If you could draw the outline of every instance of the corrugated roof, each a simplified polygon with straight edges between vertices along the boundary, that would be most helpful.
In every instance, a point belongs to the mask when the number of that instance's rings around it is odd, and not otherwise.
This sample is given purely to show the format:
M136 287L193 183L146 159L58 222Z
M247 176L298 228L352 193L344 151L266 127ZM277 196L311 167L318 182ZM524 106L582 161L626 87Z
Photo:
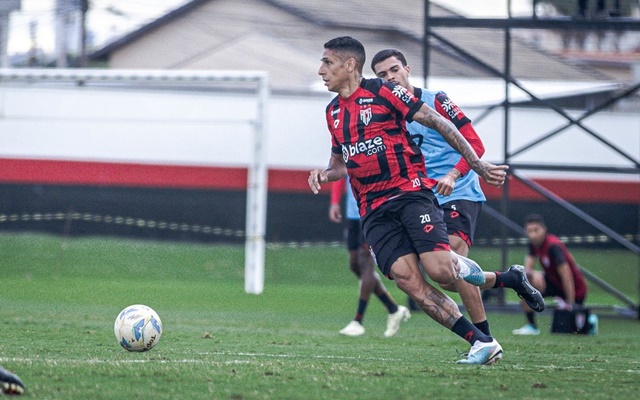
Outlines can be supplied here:
M317 2L304 2L293 0L194 0L172 12L93 53L92 59L116 60L116 55L120 66L127 68L221 69L262 69L272 73L272 85L276 90L285 88L307 90L317 79L316 73L323 43L335 36L348 35L356 37L364 43L369 57L382 48L395 47L405 52L416 76L422 73L422 37L424 29L424 4L414 0L396 0L392 2L377 0L325 0ZM490 70L502 71L504 63L504 34L502 30L454 28L436 28L434 32L472 55L472 60L460 55L438 40L433 39L429 75L440 77L486 78L495 76ZM539 50L515 38L512 42L512 75L520 79L543 80L595 81L609 78L588 68L574 66L558 57ZM454 13L432 3L430 10L431 15L457 17ZM132 55L142 50L149 53L143 60ZM163 38L161 43L151 44L159 39L151 33ZM488 64L489 68L480 66L477 61ZM128 65L126 54L131 55Z

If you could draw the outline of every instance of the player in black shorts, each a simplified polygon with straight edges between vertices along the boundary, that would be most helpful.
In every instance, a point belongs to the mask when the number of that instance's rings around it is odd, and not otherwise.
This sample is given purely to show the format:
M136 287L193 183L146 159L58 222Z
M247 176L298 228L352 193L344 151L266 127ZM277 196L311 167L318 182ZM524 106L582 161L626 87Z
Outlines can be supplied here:
M443 209L447 235L452 251L459 255L467 257L473 241L477 218L486 199L480 185L478 174L471 169L465 158L448 143L441 134L434 129L415 122L407 121L406 126L409 134L421 151L424 158L427 175L438 182L432 187L438 203ZM469 143L479 158L486 152L482 141L464 112L443 91L431 91L413 86L409 79L411 70L403 53L396 49L386 49L378 52L372 59L371 68L378 77L403 87L420 99L429 107L454 124L461 134ZM454 284L439 285L447 290L458 292L473 324L487 336L491 335L489 326L479 288L458 279ZM523 268L516 267L498 277L495 273L485 273L486 283L483 288L498 286L512 287L537 311L541 311L542 298L527 282ZM410 299L408 304L417 308L414 301Z
M397 305L375 271L374 260L365 243L356 201L347 180L340 180L332 183L329 213L329 218L333 223L346 223L346 238L349 255L349 267L359 281L359 294L357 310L354 319L344 328L339 331L340 334L348 336L360 336L365 334L363 320L371 295L375 294L387 309L388 313L386 330L383 337L392 337L398 332L401 322L407 321L411 315L407 307ZM341 199L346 196L344 219L341 207Z

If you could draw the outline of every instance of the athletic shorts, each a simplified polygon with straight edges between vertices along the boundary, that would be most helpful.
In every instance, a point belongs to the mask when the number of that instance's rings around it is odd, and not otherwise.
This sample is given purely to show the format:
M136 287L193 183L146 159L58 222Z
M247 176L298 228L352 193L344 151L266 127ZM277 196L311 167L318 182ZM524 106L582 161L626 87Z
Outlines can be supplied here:
M543 297L560 297L566 300L566 297L562 288L560 288L554 283L550 280L546 274L544 274L545 283L546 285L545 290L542 294ZM575 303L580 305L584 303L585 297L579 298L575 297Z
M347 248L349 251L358 250L364 243L364 237L363 233L359 219L347 219L346 225L346 238Z
M453 200L441 205L444 211L444 220L447 227L447 231L448 235L458 236L466 242L470 248L473 242L476 223L482 207L483 202L478 202L466 200Z
M391 267L396 260L402 256L413 253L418 254L435 251L449 251L450 249L446 228L443 218L443 211L431 191L424 190L404 194L387 202L367 215L362 223L366 242L369 246L378 266L383 274L390 279Z

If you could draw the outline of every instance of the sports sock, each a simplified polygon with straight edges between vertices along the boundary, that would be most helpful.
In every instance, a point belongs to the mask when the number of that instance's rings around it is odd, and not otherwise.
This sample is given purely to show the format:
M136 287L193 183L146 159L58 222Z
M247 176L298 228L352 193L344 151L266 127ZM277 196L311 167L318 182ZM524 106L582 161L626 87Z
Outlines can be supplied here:
M363 320L366 309L368 305L368 300L363 299L359 299L355 320L356 321L362 324L362 320Z
M537 328L537 323L536 325L535 319L534 312L527 312L526 315L527 320L533 327Z
M491 342L493 339L483 333L469 321L463 316L461 316L452 327L451 330L456 334L468 342L472 344L478 340L482 342Z
M388 292L383 292L382 294L378 294L376 293L377 296L385 306L387 309L389 313L393 313L397 312L398 308L397 304L393 300Z
M512 288L518 283L519 276L515 274L510 271L501 272L496 270L496 281L493 288L503 287Z
M487 336L491 336L489 325L488 321L486 319L483 321L478 323L474 323L474 327L475 326L483 333Z

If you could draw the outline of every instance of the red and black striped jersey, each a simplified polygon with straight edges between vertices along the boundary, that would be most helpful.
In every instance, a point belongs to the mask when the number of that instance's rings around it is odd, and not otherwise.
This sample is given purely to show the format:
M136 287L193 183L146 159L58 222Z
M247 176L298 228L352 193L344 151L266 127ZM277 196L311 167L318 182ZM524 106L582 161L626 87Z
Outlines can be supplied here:
M558 288L563 290L562 281L558 269L560 265L566 262L569 266L574 282L575 298L584 298L587 294L587 283L578 265L564 243L557 237L551 234L547 234L539 248L529 243L529 255L534 257L537 256L547 278Z
M336 96L326 108L326 117L332 140L332 152L342 155L347 167L352 189L357 200L361 218L387 201L404 193L430 189L435 185L435 181L427 176L422 153L406 130L405 121L412 121L413 116L424 103L402 86L386 82L381 79L363 79L356 92L347 98Z

